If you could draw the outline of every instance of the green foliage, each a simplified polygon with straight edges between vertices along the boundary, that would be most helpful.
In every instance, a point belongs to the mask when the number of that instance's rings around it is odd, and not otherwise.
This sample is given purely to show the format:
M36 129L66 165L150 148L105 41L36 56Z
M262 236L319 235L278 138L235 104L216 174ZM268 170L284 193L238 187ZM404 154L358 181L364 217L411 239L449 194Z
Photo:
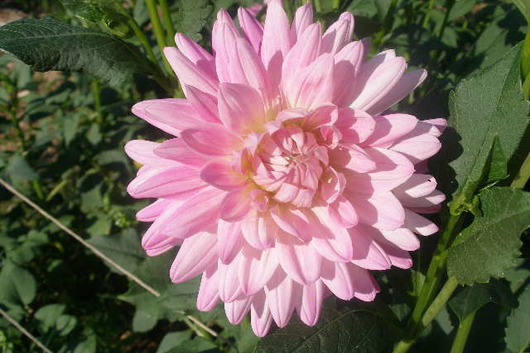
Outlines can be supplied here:
M508 188L493 187L484 191L479 195L480 205L483 215L475 220L470 227L466 228L458 238L457 243L450 248L448 258L448 272L450 276L455 276L461 284L485 283L489 281L490 277L502 277L507 269L514 267L517 259L520 254L519 250L522 244L520 238L521 232L530 226L530 193Z
M451 146L450 149L460 148L464 153L450 164L454 171L458 189L451 206L452 212L458 213L472 208L473 196L476 190L487 181L488 174L505 174L502 170L498 171L499 165L498 158L510 159L517 149L527 126L529 122L528 112L529 106L523 97L520 79L520 47L515 47L491 67L462 81L451 96L450 104L451 112L450 124L457 132L459 146ZM492 146L496 140L495 147L492 153Z
M156 75L157 72L155 68L138 49L110 34L97 30L70 25L52 18L46 18L38 20L26 19L13 22L0 28L0 48L14 55L37 71L60 70L85 72L113 85L118 86L135 74Z
M505 341L506 340L507 347L511 352L518 353L523 353L530 344L530 336L528 333L528 329L530 326L530 287L527 287L521 294L519 298L519 304L517 308L513 309L507 320L506 333Z
M376 311L374 306L360 305L355 305L338 308L327 306L322 309L322 317L314 327L309 327L300 322L291 323L286 328L277 330L259 341L254 353L296 353L327 352L346 353L352 352L352 347L356 347L354 351L366 353L385 352L392 346L393 338L391 325L381 314Z

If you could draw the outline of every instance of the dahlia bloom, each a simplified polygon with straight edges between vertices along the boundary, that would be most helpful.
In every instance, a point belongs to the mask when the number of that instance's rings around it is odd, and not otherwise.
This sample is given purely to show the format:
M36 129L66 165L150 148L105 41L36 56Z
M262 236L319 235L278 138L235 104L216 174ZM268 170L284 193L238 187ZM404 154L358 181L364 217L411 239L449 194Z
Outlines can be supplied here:
M368 44L364 41L351 41L354 19L350 13L345 13L322 34L321 24L312 22L312 10L309 4L299 8L291 25L279 0L270 0L268 6L263 26L245 7L238 11L239 29L225 10L219 12L212 33L213 55L180 33L175 37L178 48L165 48L165 54L180 80L187 99L164 99L143 101L133 107L134 114L175 137L164 142L130 141L125 148L129 156L143 165L127 190L133 197L159 199L136 214L139 221L152 222L141 243L149 256L156 256L176 246L181 246L170 269L171 280L177 284L202 274L197 303L198 310L209 311L222 300L229 321L236 325L250 311L252 328L257 336L266 335L273 321L280 327L286 326L295 310L306 325L314 325L318 319L322 300L330 294L347 301L353 298L371 302L379 290L369 270L384 270L391 267L408 268L412 265L409 253L420 246L416 234L429 235L437 231L437 226L419 214L436 212L445 195L436 190L436 180L420 165L440 149L439 137L445 125L442 119L420 121L412 115L384 112L419 86L426 76L425 70L407 72L406 60L388 49L367 60Z

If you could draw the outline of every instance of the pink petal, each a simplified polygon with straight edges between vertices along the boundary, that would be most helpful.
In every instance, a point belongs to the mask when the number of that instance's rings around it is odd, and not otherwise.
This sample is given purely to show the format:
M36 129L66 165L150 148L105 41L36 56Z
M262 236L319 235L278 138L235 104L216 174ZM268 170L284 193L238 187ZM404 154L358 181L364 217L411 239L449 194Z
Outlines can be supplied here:
M261 24L250 12L250 11L243 7L238 8L238 17L239 23L247 39L252 45L256 53L259 53L262 39L263 37L263 28Z
M357 41L346 44L334 57L335 59L334 78L334 84L333 103L340 107L345 107L350 105L353 101L357 94L355 89L356 83L356 78L363 59L365 55L365 47L362 41Z
M186 144L181 138L176 138L165 141L161 144L157 144L158 147L154 150L154 154L159 157L178 162L191 167L196 168L200 168L210 161L210 158L201 154L197 153Z
M268 5L264 28L263 37L261 48L261 58L266 68L269 69L271 63L278 65L277 59L281 65L281 61L285 56L291 47L289 22L288 18L282 6L281 1L275 0L269 3Z
M337 121L335 125L340 131L342 135L342 142L346 144L360 144L367 140L375 130L376 123L374 119L369 115L362 111L350 109L351 108L342 108L337 111L339 112Z
M246 178L241 172L236 170L230 165L226 163L214 161L210 163L203 167L200 173L201 179L207 183L217 188L224 190L230 191L235 189L239 189L246 184Z
M296 71L310 64L320 55L321 37L321 27L320 23L314 23L307 28L296 43L290 50L285 57L283 64L283 77L287 77Z
M263 99L259 93L253 88L249 86L241 84L222 83L220 86L218 101L219 99L219 116L224 125L231 130L237 133L247 133L251 131L259 131L266 121Z
M251 324L253 331L258 337L262 337L266 335L270 328L272 323L272 318L269 307L267 301L267 297L263 291L255 295L251 305Z
M389 242L400 249L408 251L412 251L416 250L420 247L420 243L417 237L413 233L412 231L406 228L400 228L393 231L380 230L382 236Z
M373 226L373 227L386 230L393 230L401 227L404 223L405 214L401 202L390 192L385 192L377 193L377 192L371 195L359 194L349 194L347 197L354 207L362 224Z
M155 142L140 140L130 140L125 146L125 151L127 155L135 161L143 165L150 165L159 166L160 163L166 163L165 161L154 153L154 151L160 144ZM172 164L169 161L168 166Z
M408 198L415 198L425 196L432 193L437 187L437 183L434 177L430 175L424 174L413 174L409 179L402 184L397 187L393 190L394 195L400 199L403 197Z
M311 3L306 3L298 8L295 14L294 20L291 27L291 42L294 43L299 39L306 29L308 27L313 23L313 12L312 8Z
M200 69L208 74L212 77L216 77L214 57L199 45L181 33L177 33L175 36L175 41L180 52L185 56Z
M295 303L298 298L298 286L288 277L280 271L278 269L266 288L268 304L270 309L271 314L278 327L285 327L287 324L295 308Z
M400 79L404 72L407 66L404 58L400 57L396 57L382 63L372 71L361 68L357 78L357 83L354 89L355 94L353 95L356 97L350 106L355 109L368 110L374 105L392 89Z
M354 283L355 293L355 297L361 300L369 302L374 300L376 295L379 291L379 287L369 272L366 270L357 266L351 266L350 269Z
M210 311L216 306L219 301L218 288L218 280L219 276L217 271L207 271L203 273L197 297L197 309L201 311Z
M145 207L136 214L136 218L140 221L145 222L151 222L155 221L157 217L158 217L169 207L173 200L158 199L147 207Z
M132 107L132 112L152 125L174 136L178 136L183 129L199 126L202 122L198 117L196 112L193 108L187 101L179 99L167 98L169 99L162 99L148 100L137 103Z
M220 263L218 264L219 278L219 295L222 301L226 303L231 302L235 300L243 298L244 296L239 283L238 276L239 264L242 257L240 253L233 262L227 265Z
M303 286L302 293L301 302L299 305L298 310L301 321L310 326L314 326L316 324L320 314L323 299L325 290L321 281L319 281Z
M310 110L324 104L331 103L333 91L333 57L329 54L323 54L311 64L306 67L299 70L294 74L282 80L282 89L290 107L293 108L302 107Z
M313 235L317 235L313 226L314 222L309 218L309 214L304 212L300 209L292 209L283 206L279 206L271 212L271 216L279 227L285 232L294 236L303 241L310 241Z
M179 79L179 80L184 87L191 86L196 88L204 92L215 96L217 91L218 83L217 78L211 76L211 74L196 65L183 55L177 48L167 47L163 49L165 55Z
M228 264L232 262L236 256L241 250L244 244L244 240L241 233L241 225L239 222L231 223L220 219L218 222L217 235L218 239L217 246L218 256L220 261L224 264Z
M391 267L392 263L382 246L376 242L371 234L370 228L358 226L349 230L352 237L352 243L355 244L352 263L363 268L371 270L384 270Z
M435 233L439 230L438 226L429 220L424 217L419 215L416 213L409 210L405 209L405 226L410 229L414 232L418 234L426 236L431 235Z
M327 267L331 268L326 271L326 275L322 279L323 283L325 284L334 295L341 299L345 300L349 300L353 298L355 292L352 275L350 272L350 268L353 268L353 265L345 263L329 263Z
M279 236L280 230L276 224L269 215L259 215L257 211L251 210L247 216L242 221L242 233L246 241L254 248L260 250L264 250L273 247L277 237Z
M252 297L244 297L246 298L239 299L229 303L225 303L224 308L225 306L225 311L228 321L233 325L237 325L241 323L245 316L249 312L251 305L252 301Z
M433 192L428 195L421 197L415 198L405 195L400 195L400 200L402 204L406 207L411 208L429 208L433 206L436 206L442 203L446 198L444 194L438 190L434 190Z
M186 96L188 100L197 113L197 116L201 117L202 120L206 122L220 123L218 116L217 101L216 97L210 94L204 92L196 88L190 86L186 88Z
M249 194L250 188L241 188L232 191L227 194L223 200L222 204L221 204L219 217L224 220L231 222L240 221L251 210Z
M239 264L239 270L238 274L241 287L243 292L247 295L252 295L257 293L263 289L277 269L278 267L278 261L276 251L271 249L264 251L260 251L247 246L244 250L241 262Z
M212 188L205 188L203 191L199 192L185 200L169 217L168 221L161 228L162 233L171 235L176 238L186 238L194 234L208 229L216 225L219 214L220 205L226 192Z
M240 137L219 124L204 124L199 128L189 129L182 131L181 137L190 148L201 154L212 156L222 156L229 155L233 152L243 148L243 142Z
M178 166L163 170L152 169L138 176L128 185L127 190L130 195L135 198L172 198L204 187L206 184L199 179L197 170L184 166Z
M366 145L377 147L388 147L393 143L397 141L415 128L418 122L417 118L411 115L405 114L391 114L383 116L378 116L374 117L376 124L374 132L365 142Z
M426 70L421 69L413 71L404 74L395 86L383 97L374 105L367 111L371 114L374 115L380 114L394 105L403 99L422 83L426 79L427 75Z
M331 25L325 33L322 39L322 52L328 52L335 53L342 49L342 47L350 41L353 33L354 23L354 19L352 14L348 12L342 13L337 21Z
M352 144L351 146L338 148L329 152L332 165L337 168L344 169L358 173L369 173L367 172L377 171L377 164L363 148Z
M204 232L197 234L194 236L184 240L170 269L170 276L173 283L180 283L186 281L198 275L211 265L217 261L216 252L216 248L217 238L215 234Z
M322 261L322 257L308 244L291 244L277 243L275 248L278 250L278 258L281 258L280 264L288 277L303 285L311 283L317 280L320 276Z
M417 163L421 161L425 160L431 157L437 153L441 147L441 142L435 137L431 135L421 135L405 139L398 142L391 147L392 150L399 152L407 156L413 163Z

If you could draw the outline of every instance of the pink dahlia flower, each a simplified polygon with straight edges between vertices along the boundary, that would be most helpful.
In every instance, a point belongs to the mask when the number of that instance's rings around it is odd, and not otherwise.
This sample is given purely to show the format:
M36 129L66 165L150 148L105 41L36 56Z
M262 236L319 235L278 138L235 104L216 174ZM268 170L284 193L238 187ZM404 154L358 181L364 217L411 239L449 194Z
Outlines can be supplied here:
M430 235L437 231L436 225L417 213L435 213L444 199L432 176L421 172L419 165L440 150L439 136L444 126L444 120L419 121L412 115L384 112L422 83L426 75L424 70L408 72L405 59L388 50L367 59L367 42L351 40L354 18L346 12L322 34L321 23L312 23L312 10L309 4L299 8L291 25L279 0L270 0L263 26L245 7L238 11L239 30L225 10L220 11L213 29L211 54L183 35L176 35L177 48L165 48L165 54L180 80L187 99L144 100L133 107L133 113L176 138L160 143L136 140L128 143L125 149L129 156L143 165L127 190L133 197L159 199L136 214L140 221L153 222L141 241L148 255L155 256L177 246L181 246L170 270L171 280L177 284L202 274L197 303L198 310L209 311L221 300L231 323L238 324L250 310L253 330L260 337L267 333L273 321L280 327L285 326L295 310L304 324L313 325L317 322L323 298L332 294L342 299L373 300L379 289L370 272L392 267L409 268L411 264L410 252L421 246L415 234Z

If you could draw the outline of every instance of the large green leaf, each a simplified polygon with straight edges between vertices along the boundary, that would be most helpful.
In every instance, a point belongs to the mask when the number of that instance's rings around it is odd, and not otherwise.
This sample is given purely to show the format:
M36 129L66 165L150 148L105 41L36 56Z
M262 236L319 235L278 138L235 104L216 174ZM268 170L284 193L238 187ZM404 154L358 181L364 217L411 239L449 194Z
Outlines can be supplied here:
M92 22L102 22L115 33L119 35L129 35L132 31L127 24L129 18L127 13L123 7L115 0L60 0L63 5L77 16Z
M455 276L461 284L485 283L489 281L490 277L502 277L507 269L514 267L522 244L520 238L521 232L530 226L530 193L508 188L493 187L482 192L479 196L483 216L476 218L472 224L461 233L456 242L449 250L447 262L449 276Z
M3 264L0 274L0 303L4 304L21 306L30 304L34 299L36 295L36 289L37 285L35 279L31 273L23 268L13 264L10 261Z
M359 305L336 309L326 306L322 309L321 317L317 325L310 327L302 323L294 321L287 326L272 333L260 340L254 352L260 353L365 353L388 352L392 345L393 337L388 322L370 309L373 306Z
M157 73L156 69L137 48L108 33L97 30L67 24L53 18L48 17L41 19L25 19L10 23L0 28L0 48L10 53L32 67L36 71L60 70L85 72L113 85L117 86L135 74L153 75Z
M177 32L183 33L195 40L200 40L202 36L200 33L203 28L206 24L209 17L212 13L212 7L209 0L179 0L179 10L173 18Z
M483 306L491 302L508 307L512 307L516 305L514 297L506 283L501 281L497 281L485 284L480 283L469 287L466 287L451 299L448 304L461 322L469 315L475 312Z
M445 145L446 153L453 154L453 158L459 157L450 163L456 175L456 180L458 189L452 205L453 212L460 212L471 208L472 200L474 194L488 176L491 162L500 148L507 160L510 160L518 148L529 121L529 104L523 97L520 76L520 45L509 50L506 55L489 68L461 82L453 93L450 101L451 116L448 124L455 129L457 135L452 144ZM492 154L492 146L497 138L499 144Z
M528 346L530 346L530 336L529 332L530 326L530 286L528 286L521 294L519 298L519 306L515 309L513 309L511 314L507 320L506 334L505 338L508 349L515 353L523 353Z

